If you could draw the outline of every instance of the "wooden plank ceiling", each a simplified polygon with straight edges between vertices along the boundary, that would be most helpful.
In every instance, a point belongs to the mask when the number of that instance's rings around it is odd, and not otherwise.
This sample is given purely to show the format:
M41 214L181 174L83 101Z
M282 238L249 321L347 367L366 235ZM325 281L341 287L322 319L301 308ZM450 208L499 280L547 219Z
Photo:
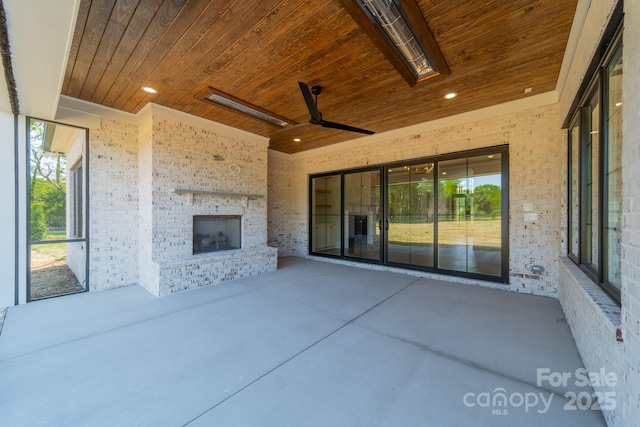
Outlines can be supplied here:
M554 90L576 6L577 0L417 0L418 5L450 69L450 74L438 76L412 86L407 83L342 6L340 1L262 0L82 0L63 85L63 94L133 113L152 102L271 138L270 148L288 153L294 153L356 138L363 135L305 124L286 130L203 101L197 95L212 87L299 124L308 122L309 115L297 82L323 86L318 105L325 119L379 132L387 131ZM155 95L142 91L142 85L158 89ZM458 92L458 98L446 100L442 97L449 92ZM529 87L534 89L529 95L523 92Z

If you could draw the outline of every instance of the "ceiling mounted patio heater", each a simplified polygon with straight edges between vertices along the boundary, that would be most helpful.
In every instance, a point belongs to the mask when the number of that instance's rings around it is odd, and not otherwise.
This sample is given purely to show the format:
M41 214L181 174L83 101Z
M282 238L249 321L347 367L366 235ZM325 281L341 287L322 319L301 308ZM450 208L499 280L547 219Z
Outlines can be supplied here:
M433 37L415 0L405 0L401 2L397 0L341 0L342 4L371 39L392 63L409 84L414 85L419 82L441 74L449 74L449 69Z
M207 102L244 115L256 119L258 119L281 128L286 128L292 126L296 123L288 119L225 93L210 87L199 93L197 97Z

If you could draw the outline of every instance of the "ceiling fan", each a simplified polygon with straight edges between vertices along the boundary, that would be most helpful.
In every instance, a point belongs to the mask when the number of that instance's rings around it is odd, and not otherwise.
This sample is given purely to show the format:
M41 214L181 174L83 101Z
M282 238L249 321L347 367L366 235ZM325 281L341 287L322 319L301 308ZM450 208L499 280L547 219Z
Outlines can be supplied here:
M322 126L323 127L347 131L361 133L369 135L374 134L375 132L339 123L324 120L317 107L317 97L321 92L321 86L312 86L311 88L305 83L299 81L299 85L311 117L309 123ZM314 101L313 95L315 95L315 99Z

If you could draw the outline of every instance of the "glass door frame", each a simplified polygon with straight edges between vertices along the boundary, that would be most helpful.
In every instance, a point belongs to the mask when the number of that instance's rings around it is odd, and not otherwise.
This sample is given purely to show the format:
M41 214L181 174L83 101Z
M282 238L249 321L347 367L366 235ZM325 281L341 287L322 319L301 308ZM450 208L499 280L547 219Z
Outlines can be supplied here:
M509 280L509 145L504 145L496 146L405 160L370 166L309 175L308 220L308 255L396 267L433 273L508 284ZM437 172L439 163L443 161L480 156L500 153L501 161L500 240L501 244L500 267L500 276L454 270L450 270L439 268L438 239L438 201L439 197ZM388 238L389 201L387 170L410 164L416 164L430 162L435 164L434 185L434 218L433 266L425 266L389 261ZM351 256L345 251L345 232L344 219L345 199L344 176L349 174L366 172L369 171L380 171L380 221L377 225L380 230L380 260L375 260ZM340 186L341 190L340 214L342 218L340 222L340 248L339 255L318 252L314 251L312 246L313 232L313 214L312 199L313 179L328 176L339 176L341 180Z
M322 173L310 175L308 183L308 253L314 256L333 258L337 258L373 264L384 264L384 247L386 235L383 229L380 229L384 216L383 207L385 206L383 186L383 177L384 173L383 166L373 166L375 167L356 168L347 170ZM357 173L371 172L378 171L380 175L379 185L380 209L381 220L374 226L379 228L380 234L379 254L378 259L365 258L349 255L345 247L345 238L347 231L345 227L344 215L345 209L345 175ZM314 187L313 180L317 178L326 178L331 176L336 176L340 177L339 237L340 247L339 255L314 251L314 240L315 236L313 234L315 221L314 216L315 209L314 202Z
M410 168L406 171L411 172L410 167L423 163L434 163L434 173L437 162L433 158L427 158L411 159L399 162L388 164L383 167L384 193L384 200L385 200L383 221L384 223L384 265L418 270L433 271L437 257L437 246L435 243L435 238L437 235L437 221L433 220L433 247L432 266L422 266L418 264L406 263L395 261L389 259L390 252L389 247L389 228L390 230L389 219L391 217L390 206L390 202L391 198L389 193L390 185L389 173L393 170ZM437 217L437 191L436 178L433 181L433 192L434 214Z
M26 153L26 244L26 303L33 302L32 296L31 251L33 245L83 243L85 255L84 266L85 279L84 290L76 293L88 292L90 288L89 261L90 263L90 220L89 151L89 129L82 127L54 121L41 119L35 117L27 116L25 121ZM31 151L32 147L31 138L31 121L37 121L82 130L85 134L83 146L83 151L80 163L83 170L83 187L82 191L84 204L83 215L83 231L84 237L47 241L49 240L31 241L31 175L32 171L31 162ZM35 299L39 300L64 296L70 294L60 294ZM69 209L68 205L65 210Z

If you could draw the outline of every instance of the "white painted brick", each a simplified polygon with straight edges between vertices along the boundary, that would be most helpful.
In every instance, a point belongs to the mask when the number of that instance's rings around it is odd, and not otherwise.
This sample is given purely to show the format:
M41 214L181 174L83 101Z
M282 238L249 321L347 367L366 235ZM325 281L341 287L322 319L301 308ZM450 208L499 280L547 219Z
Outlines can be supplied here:
M276 270L278 252L276 248L264 246L254 248L176 258L162 262L154 262L154 269L158 275L158 295L162 296L174 293L261 274Z
M636 41L640 39L640 3L629 1L624 3L625 15L624 44L623 85L623 205L622 265L623 329L625 333L625 344L624 357L620 364L626 368L626 393L625 406L621 409L626 420L640 420L640 212L640 169L638 165L640 158L640 135L637 131L640 127L640 60L640 46Z
M561 200L564 189L562 171L566 156L564 134L560 129L557 105L549 105L494 118L429 131L414 135L375 142L364 146L344 148L337 146L334 151L288 158L284 155L273 153L270 157L269 176L275 178L268 183L271 203L269 209L269 242L280 249L283 254L308 256L308 174L318 173L500 145L509 144L510 174L509 230L510 234L510 288L515 291L550 296L557 295L557 255L561 247ZM532 222L523 221L523 203L532 203L539 220ZM546 271L541 275L531 274L530 267L534 264L543 265ZM288 194L280 186L281 181L287 183Z
M203 128L163 114L146 114L137 126L104 119L100 128L90 130L90 192L91 290L100 290L139 283L155 295L163 295L183 289L190 289L208 283L216 283L275 269L277 264L277 249L267 247L267 197L244 202L243 198L200 195L192 197L174 193L175 188L267 195L267 148L265 142L232 136L214 127ZM193 257L192 252L192 235L193 215L243 215L242 251L234 251L236 258L251 262L248 268L230 255ZM224 161L214 161L213 155L223 156Z
M138 237L135 231L138 223L138 127L111 120L103 120L100 129L90 129L89 171L90 189L90 273L90 289L94 291L131 285L138 282L137 262L138 258Z
M246 256L256 257L251 251L267 249L267 148L265 144L223 135L213 130L185 124L178 120L159 115L150 115L151 127L150 139L141 139L141 146L150 146L144 152L141 148L140 162L148 165L145 178L150 186L151 197L141 209L147 210L140 224L146 224L150 220L150 227L141 228L140 242L146 242L141 247L141 264L140 283L158 295L171 293L178 289L191 289L200 280L200 285L241 277L242 271L234 267L233 257L226 256L206 257L192 255L192 231L194 215L242 215L242 246ZM233 193L265 195L265 197L246 201L237 197L206 195L187 195L174 193L176 188ZM252 261L260 271L276 267L276 258L272 256L263 259L259 257ZM191 274L194 266L203 267L195 277ZM214 156L223 157L222 161L214 161ZM256 273L247 271L247 275Z

